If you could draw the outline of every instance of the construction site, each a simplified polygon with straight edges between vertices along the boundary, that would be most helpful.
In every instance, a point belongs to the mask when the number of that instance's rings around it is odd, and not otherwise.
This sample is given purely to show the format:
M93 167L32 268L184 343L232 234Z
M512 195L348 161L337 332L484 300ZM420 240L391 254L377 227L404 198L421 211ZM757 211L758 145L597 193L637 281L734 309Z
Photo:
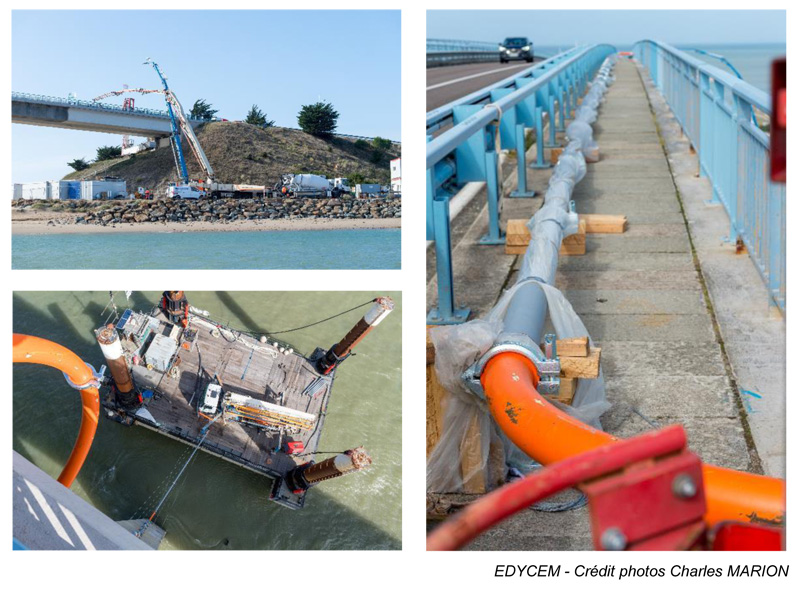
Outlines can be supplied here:
M14 362L47 365L63 370L68 384L80 392L83 416L76 444L57 481L69 488L89 456L100 413L110 422L126 426L136 425L188 446L188 457L173 469L171 480L162 495L144 503L153 502L151 514L119 522L128 533L156 548L168 532L159 525L162 508L199 450L267 478L268 499L286 509L301 510L316 484L369 468L373 461L367 450L360 445L332 454L318 447L330 403L335 403L334 382L338 371L360 342L394 310L393 299L382 296L333 316L337 317L362 308L362 316L340 340L330 347L318 347L306 357L278 335L252 332L221 323L205 311L192 306L183 291L166 291L152 310L121 309L111 293L103 324L94 333L104 364L97 370L66 348L46 339L17 334L14 338ZM28 548L63 548L22 513L15 514L15 537ZM102 543L118 544L120 534L101 536ZM87 517L86 527L98 527L95 517ZM126 540L116 548L129 548Z
M428 112L427 172L428 176L427 509L429 550L778 550L785 547L785 147L780 60L774 66L775 90L771 96L668 45L643 40L625 53L605 44L576 47L486 86L481 82ZM743 116L728 118L730 95ZM459 56L471 50L467 41L459 42ZM439 81L449 68L436 68Z
M215 117L208 119L193 117L187 114L157 63L149 59L144 64L152 67L161 82L161 89L125 88L105 93L88 101L12 93L12 123L114 132L153 133L144 143L134 145L130 134L123 134L119 157L100 161L67 175L62 181L15 184L13 199L59 199L168 198L191 199L208 198L322 197L346 197L365 198L400 193L399 163L400 143L383 140L379 145L370 138L343 135L315 136L299 130L227 121ZM133 95L163 95L167 111L137 108ZM87 182L101 182L107 179L117 181L115 185L91 187ZM212 159L223 172L224 181L219 178ZM122 105L107 102L119 97L123 98ZM361 180L351 187L348 176ZM171 147L171 157L162 149Z

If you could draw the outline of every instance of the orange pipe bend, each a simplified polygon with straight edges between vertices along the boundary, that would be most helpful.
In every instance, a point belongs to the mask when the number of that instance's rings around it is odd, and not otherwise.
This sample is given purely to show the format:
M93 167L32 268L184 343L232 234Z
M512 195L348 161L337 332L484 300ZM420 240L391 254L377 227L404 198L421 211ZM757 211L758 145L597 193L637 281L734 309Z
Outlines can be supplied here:
M523 356L512 352L505 352L497 355L488 362L481 376L481 380L492 415L502 430L520 449L543 465L554 463L603 445L614 443L618 438L591 427L560 411L540 395L536 388L539 378L533 362ZM785 509L785 484L783 480L704 464L703 472L707 504L706 521L710 525L729 520L778 524L783 524Z
M13 362L45 365L59 370L68 375L74 384L80 387L91 383L94 379L92 372L78 356L67 348L45 339L21 334L13 334ZM97 387L88 387L80 390L82 405L82 413L79 433L71 453L58 479L60 483L66 487L70 487L83 465L92 445L98 424L100 406L99 393Z

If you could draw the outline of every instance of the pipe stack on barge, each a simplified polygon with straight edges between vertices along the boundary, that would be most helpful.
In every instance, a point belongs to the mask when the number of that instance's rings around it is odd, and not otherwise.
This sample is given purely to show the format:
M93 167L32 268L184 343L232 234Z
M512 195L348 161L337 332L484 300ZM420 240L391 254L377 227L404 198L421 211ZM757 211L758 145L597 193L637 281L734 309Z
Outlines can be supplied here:
M307 358L285 342L230 329L212 320L208 313L191 307L182 291L168 291L150 314L126 309L117 322L95 331L109 371L101 399L107 417L127 425L140 425L275 480L269 499L292 509L303 508L308 490L317 483L367 467L372 460L361 446L316 463L307 459L317 453L337 367L352 353L352 349L394 309L389 297L376 298L364 316L342 340L327 350L318 348Z

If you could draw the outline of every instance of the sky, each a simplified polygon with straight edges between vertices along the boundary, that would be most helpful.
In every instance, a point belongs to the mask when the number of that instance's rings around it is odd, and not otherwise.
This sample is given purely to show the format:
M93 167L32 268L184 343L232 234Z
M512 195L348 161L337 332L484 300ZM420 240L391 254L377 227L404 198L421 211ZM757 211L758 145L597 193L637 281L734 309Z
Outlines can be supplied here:
M302 105L321 100L332 103L339 113L338 132L400 140L400 11L74 11L12 11L12 91L65 97L72 93L84 101L123 87L161 88L154 68L142 64L150 56L168 77L168 82L187 112L198 97L209 101L222 118L241 121L254 103L280 126L297 127L297 114ZM12 124L12 182L27 182L58 179L72 170L65 163L79 157L92 159L100 145L121 145L121 136L108 134ZM133 95L137 107L165 108L162 95ZM103 101L122 104L123 96Z
M623 50L639 40L649 38L674 45L691 44L714 45L776 43L786 43L785 11L779 10L598 10L514 10L446 11L428 11L427 24L427 37L497 42L508 36L529 36L537 46L569 46L591 43L611 43Z

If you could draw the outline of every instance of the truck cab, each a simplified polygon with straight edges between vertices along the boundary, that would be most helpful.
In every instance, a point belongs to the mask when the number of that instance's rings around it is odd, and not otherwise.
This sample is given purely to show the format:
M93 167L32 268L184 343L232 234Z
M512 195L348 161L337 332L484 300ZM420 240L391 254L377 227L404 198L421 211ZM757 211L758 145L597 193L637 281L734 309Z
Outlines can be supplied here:
M219 404L220 398L222 394L222 389L220 385L211 382L207 387L199 409L200 413L211 416L216 415Z

